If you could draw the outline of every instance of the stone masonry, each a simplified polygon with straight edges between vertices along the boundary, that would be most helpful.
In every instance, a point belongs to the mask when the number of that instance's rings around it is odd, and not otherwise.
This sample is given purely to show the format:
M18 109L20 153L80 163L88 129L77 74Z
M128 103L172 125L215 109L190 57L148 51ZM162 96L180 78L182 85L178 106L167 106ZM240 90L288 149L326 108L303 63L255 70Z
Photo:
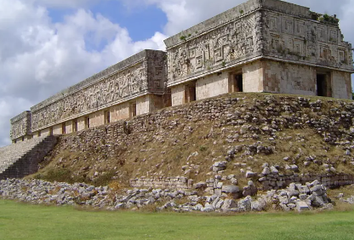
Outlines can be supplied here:
M57 142L57 138L54 136L48 136L46 137L36 138L1 148L0 149L0 179L13 178L21 178L28 175L32 174L38 171L38 164L48 153L54 147Z
M242 4L165 40L168 58L168 86L171 90L172 96L172 105L179 105L184 103L230 92L264 92L315 95L346 99L351 98L351 74L353 70L351 45L343 40L343 36L338 26L339 20L334 16L324 15L311 12L308 8L276 0L250 0Z
M11 137L14 142L22 141L32 137L67 134L152 112L170 105L174 106L231 92L263 92L314 95L347 99L351 98L351 73L353 73L351 44L344 41L344 37L339 28L336 16L311 12L309 8L277 0L249 0L244 3L175 35L165 40L167 52L151 50L145 50L61 92L34 106L28 111L12 119Z

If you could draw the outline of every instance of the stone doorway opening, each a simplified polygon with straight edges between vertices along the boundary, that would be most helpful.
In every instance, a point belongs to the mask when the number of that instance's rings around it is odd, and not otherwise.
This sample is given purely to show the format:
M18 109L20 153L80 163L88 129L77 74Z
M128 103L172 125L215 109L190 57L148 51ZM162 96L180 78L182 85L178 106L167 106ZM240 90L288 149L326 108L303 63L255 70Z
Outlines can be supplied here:
M229 86L229 91L230 93L235 92L243 92L243 77L242 73L235 73L230 75Z
M111 121L110 111L108 110L106 111L104 111L104 122L105 124L109 124Z
M85 119L85 127L86 129L90 128L90 119L91 118L87 117Z
M132 102L132 104L131 102L129 108L129 112L130 118L131 118L135 117L137 114L136 106L136 102Z
M186 84L185 93L185 102L188 103L195 101L196 101L196 83L194 80L193 82L188 84L187 86Z
M62 134L66 134L66 124L65 123L66 122L62 123Z
M325 73L317 73L316 78L316 82L317 96L322 96L329 97L331 96L330 91L330 82L329 75Z
M77 132L78 128L78 124L76 118L74 121L73 119L72 126L73 132Z

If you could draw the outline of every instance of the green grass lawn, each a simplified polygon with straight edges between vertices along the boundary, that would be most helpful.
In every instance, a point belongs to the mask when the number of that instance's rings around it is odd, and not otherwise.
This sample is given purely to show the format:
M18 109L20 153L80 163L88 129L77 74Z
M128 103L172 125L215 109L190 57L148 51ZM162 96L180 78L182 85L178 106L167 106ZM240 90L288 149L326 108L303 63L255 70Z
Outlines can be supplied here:
M341 212L305 213L301 214L295 213L273 213L251 214L239 214L226 216L213 214L208 215L202 214L153 213L131 212L126 211L120 212L104 212L80 211L70 207L50 207L21 204L10 201L0 200L0 240L23 239L29 240L54 239L62 239L71 240L82 239L86 240L93 239L104 239L108 240L117 239L167 239L247 239L268 239L272 240L279 239L318 239L323 240L354 239L354 211Z

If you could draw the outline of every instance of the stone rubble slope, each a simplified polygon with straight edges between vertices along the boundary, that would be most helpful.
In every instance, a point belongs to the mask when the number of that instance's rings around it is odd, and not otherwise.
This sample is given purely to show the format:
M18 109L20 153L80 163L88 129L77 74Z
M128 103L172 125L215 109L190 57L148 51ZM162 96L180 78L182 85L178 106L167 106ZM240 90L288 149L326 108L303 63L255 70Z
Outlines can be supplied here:
M195 102L182 106L163 109L158 112L136 117L128 121L123 121L61 137L57 146L42 165L42 169L36 177L44 179L64 181L81 182L98 185L108 185L111 180L138 188L150 188L191 189L196 183L205 182L205 192L212 195L220 192L224 185L233 185L241 189L248 188L247 182L251 179L258 190L284 189L294 182L304 183L318 180L327 187L336 188L354 183L354 101L287 95L253 94L237 93ZM45 175L50 171L60 173L65 169L67 174L65 180L49 178Z
M315 209L319 208L324 209L331 209L333 206L330 199L327 196L325 187L317 181L303 185L294 183L290 184L286 189L280 190L272 190L256 197L247 196L247 197L237 200L231 195L232 189L224 189L219 195L215 194L211 195L200 195L197 190L185 191L181 190L159 189L131 189L116 191L107 186L102 187L97 187L83 183L78 183L72 184L57 182L48 182L40 180L8 179L0 181L0 198L5 199L10 199L33 204L64 205L80 206L111 210L126 209L130 209L135 210L150 206L149 210L163 210L184 211L189 212L193 211L210 212L234 212L263 211L270 208L288 211L292 210L301 211Z

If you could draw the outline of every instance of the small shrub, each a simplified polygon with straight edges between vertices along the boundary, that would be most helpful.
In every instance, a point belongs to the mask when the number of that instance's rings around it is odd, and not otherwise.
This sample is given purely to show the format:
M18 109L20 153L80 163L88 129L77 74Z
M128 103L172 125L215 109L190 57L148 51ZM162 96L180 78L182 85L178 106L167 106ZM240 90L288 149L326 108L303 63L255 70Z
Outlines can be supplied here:
M138 211L146 213L153 213L158 212L158 208L162 206L160 202L154 202L156 203L151 203L138 207Z
M52 182L56 181L60 182L64 182L73 183L73 180L71 176L72 172L68 169L52 169L46 173L42 174L39 174L34 178L41 179Z
M107 172L99 176L95 179L93 180L92 184L95 186L105 186L109 184L112 180L112 178L115 174L115 172L113 171L109 171L111 172Z
M202 152L203 152L207 150L207 147L203 146L202 146L198 149Z
M324 14L323 17L323 18L325 21L329 21L330 20L330 16L328 14Z
M182 36L181 35L180 40L185 41L186 40L186 36Z

